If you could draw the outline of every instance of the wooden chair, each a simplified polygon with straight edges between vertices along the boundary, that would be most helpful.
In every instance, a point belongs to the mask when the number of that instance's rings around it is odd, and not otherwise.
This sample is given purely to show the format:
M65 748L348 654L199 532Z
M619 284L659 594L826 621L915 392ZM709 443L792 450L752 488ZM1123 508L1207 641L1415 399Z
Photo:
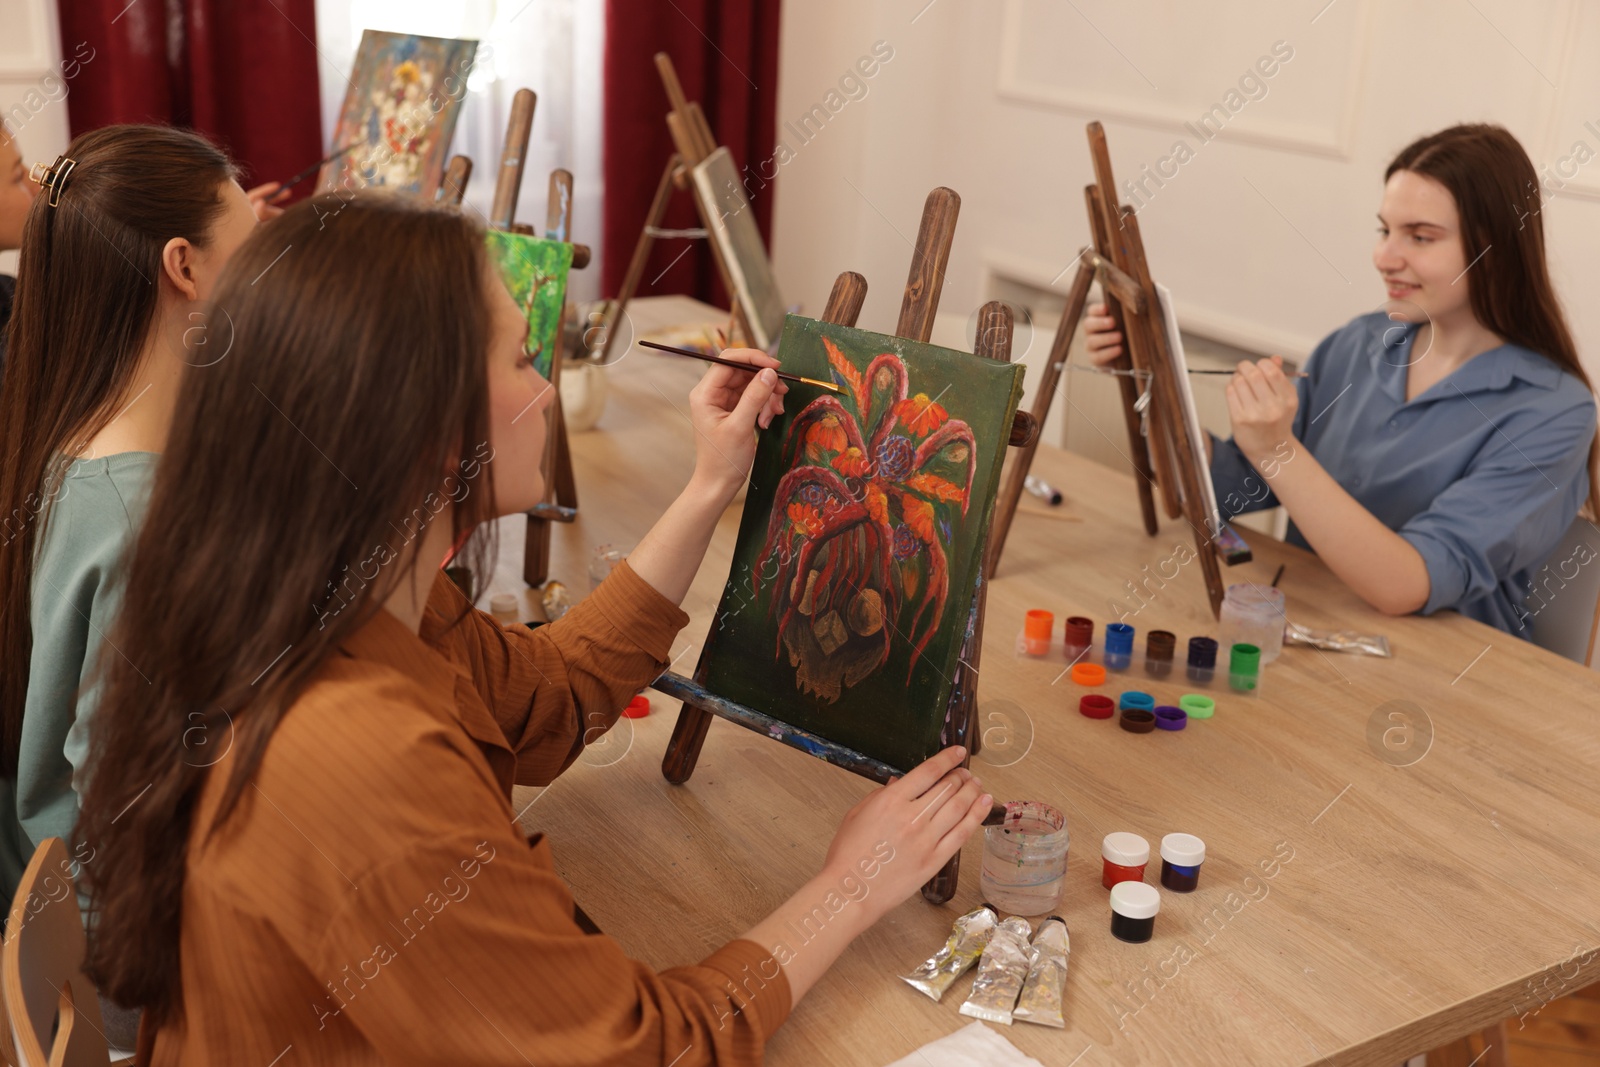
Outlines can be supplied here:
M0 960L0 984L5 1010L6 1043L17 1067L105 1067L111 1054L104 1035L97 988L81 969L87 946L67 849L60 838L48 838L37 847L13 899ZM126 1052L117 1051L113 1065L133 1063Z

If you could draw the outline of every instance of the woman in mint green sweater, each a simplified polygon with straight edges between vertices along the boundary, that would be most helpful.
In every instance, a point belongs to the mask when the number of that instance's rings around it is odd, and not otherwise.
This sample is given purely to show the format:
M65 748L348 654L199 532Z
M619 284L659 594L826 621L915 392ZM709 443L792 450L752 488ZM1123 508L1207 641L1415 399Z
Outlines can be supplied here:
M199 135L161 126L113 126L81 135L45 174L26 222L0 400L0 828L0 892L8 905L36 845L52 835L71 841L77 818L99 658L118 654L105 639L120 596L122 557L140 522L155 463L165 445L180 377L189 366L202 367L226 356L227 324L210 322L205 304L223 264L254 227L275 187L244 193L227 156ZM107 1012L107 1035L114 1045L131 1048L133 1016ZM74 866L93 863L91 850L74 855Z

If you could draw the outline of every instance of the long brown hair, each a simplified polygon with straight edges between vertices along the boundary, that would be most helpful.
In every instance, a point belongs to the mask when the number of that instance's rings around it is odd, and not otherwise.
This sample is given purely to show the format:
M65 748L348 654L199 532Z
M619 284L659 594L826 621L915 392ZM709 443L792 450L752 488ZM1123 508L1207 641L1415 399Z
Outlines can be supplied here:
M1505 340L1545 356L1582 381L1593 392L1594 386L1583 367L1550 278L1546 258L1540 186L1534 166L1516 138L1502 126L1463 123L1414 141L1396 156L1385 171L1385 180L1401 169L1437 180L1453 197L1460 217L1465 258L1474 267L1467 275L1469 306L1479 323ZM1590 508L1600 507L1600 439L1589 446Z
M256 231L229 261L214 300L213 322L232 324L231 347L219 362L187 374L140 536L132 549L126 593L113 636L123 655L107 660L106 695L92 734L90 782L79 823L79 839L96 850L84 870L96 917L86 968L103 991L122 1004L143 1007L152 1026L181 1016L179 945L186 858L196 805L211 772L230 775L212 829L222 826L241 800L284 714L327 656L373 615L388 592L420 566L406 542L435 510L421 507L469 459L488 442L489 266L481 231L456 211L364 191L346 203L337 193L311 198ZM453 545L496 511L489 476L453 509ZM233 738L227 761L208 769L189 740ZM488 544L472 551L479 574Z
M228 156L198 134L167 127L126 125L101 128L76 138L65 153L76 162L54 208L47 193L36 198L26 220L0 400L0 511L5 520L0 538L0 746L0 776L15 778L32 644L30 590L34 557L64 472L61 460L76 455L110 421L129 387L157 312L163 246L180 236L201 248L225 206L220 187L236 175Z

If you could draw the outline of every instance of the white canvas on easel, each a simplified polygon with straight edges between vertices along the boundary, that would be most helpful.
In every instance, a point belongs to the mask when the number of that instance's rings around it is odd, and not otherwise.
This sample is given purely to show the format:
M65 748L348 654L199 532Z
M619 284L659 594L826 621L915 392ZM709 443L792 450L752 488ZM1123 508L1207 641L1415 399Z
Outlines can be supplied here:
M1169 288L1157 281L1155 286L1159 299L1163 328L1166 336L1188 444L1194 456L1198 480L1202 490L1211 539L1229 564L1243 562L1249 559L1249 548L1222 520L1209 465L1206 432L1201 425L1192 389L1172 294Z
M751 336L748 340L753 347L771 351L781 334L786 312L754 214L745 196L740 176L727 147L719 147L691 170L711 241L715 242Z

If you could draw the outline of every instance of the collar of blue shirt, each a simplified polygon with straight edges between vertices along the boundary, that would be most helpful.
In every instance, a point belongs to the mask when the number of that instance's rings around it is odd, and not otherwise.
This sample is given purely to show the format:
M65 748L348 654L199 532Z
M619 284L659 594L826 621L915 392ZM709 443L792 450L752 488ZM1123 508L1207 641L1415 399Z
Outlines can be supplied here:
M1553 390L1559 385L1563 371L1554 362L1526 348L1508 343L1478 354L1410 403L1426 403L1444 397L1507 389L1515 378L1541 388ZM1427 354L1413 358L1411 348L1421 324L1391 324L1374 330L1367 347L1374 371L1384 392L1400 404L1406 404L1407 368Z

